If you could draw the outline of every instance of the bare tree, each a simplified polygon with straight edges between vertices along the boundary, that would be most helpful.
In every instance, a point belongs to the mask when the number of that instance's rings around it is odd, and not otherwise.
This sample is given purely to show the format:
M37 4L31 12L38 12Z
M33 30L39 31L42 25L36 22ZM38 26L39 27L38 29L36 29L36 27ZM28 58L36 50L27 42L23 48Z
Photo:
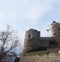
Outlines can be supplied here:
M5 31L0 32L0 44L1 42L0 51L0 62L1 62L1 61L4 55L5 56L6 56L8 52L15 48L15 47L20 46L21 48L21 44L19 43L20 41L17 33L10 29L10 26L8 24L7 29L3 30Z

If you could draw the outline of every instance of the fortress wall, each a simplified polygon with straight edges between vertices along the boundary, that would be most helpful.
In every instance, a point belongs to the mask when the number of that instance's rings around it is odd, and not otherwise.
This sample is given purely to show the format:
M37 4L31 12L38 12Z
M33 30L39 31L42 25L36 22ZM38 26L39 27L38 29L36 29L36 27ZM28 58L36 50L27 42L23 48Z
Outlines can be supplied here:
M50 44L48 43L53 42L54 44L55 41L53 37L40 37L40 32L36 30L32 29L31 29L27 31L26 31L24 44L23 53L25 53L38 50L39 51L43 50L47 50L50 46Z
M45 47L46 49L49 48L49 44L51 43L52 44L53 43L54 44L55 43L56 44L56 42L58 42L58 40L59 40L59 42L60 42L60 40L59 39L60 39L60 23L57 23L57 22L53 21L53 23L51 24L51 32L52 32L52 37L40 37L40 31L38 31L34 29L29 29L28 31L27 30L25 35L25 40L24 40L24 48L23 48L23 52L29 52L33 50L40 50L40 49ZM59 39L57 39L59 37ZM58 43L60 45L60 43ZM54 41L56 41L54 42Z
M19 62L60 62L60 54L58 54L58 55L54 53L51 53L47 55L45 54L41 56L37 54L38 55L29 55L23 56L21 57L21 61Z
M26 50L25 48L24 52L28 52L37 51L45 50L49 49L51 45L49 44L52 44L53 46L54 42L55 42L54 38L50 37L40 37L39 39L33 38L29 40L25 41L27 42L24 48L26 47ZM52 42L53 42L53 43L49 43Z
M24 48L23 48L23 53L26 53L27 54L27 52L30 52L31 53L31 51L35 50L34 51L40 51L41 49L44 49L45 52L45 49L47 50L49 50L49 47L52 45L52 46L54 46L54 49L59 44L60 47L60 43L58 43L58 40L59 40L59 42L60 42L60 23L57 23L57 22L53 21L53 23L51 24L51 32L52 32L52 37L40 37L40 32L36 30L33 29L30 29L30 30L26 31L26 34L25 34ZM20 62L60 62L60 54L56 54L56 53L49 53L48 55L47 54L44 54L44 55L39 55L38 53L36 55L22 55L21 58ZM43 48L40 47L43 47ZM44 49L44 48L46 48ZM58 43L58 44L57 43ZM52 48L53 49L53 48ZM33 52L34 53L34 52Z

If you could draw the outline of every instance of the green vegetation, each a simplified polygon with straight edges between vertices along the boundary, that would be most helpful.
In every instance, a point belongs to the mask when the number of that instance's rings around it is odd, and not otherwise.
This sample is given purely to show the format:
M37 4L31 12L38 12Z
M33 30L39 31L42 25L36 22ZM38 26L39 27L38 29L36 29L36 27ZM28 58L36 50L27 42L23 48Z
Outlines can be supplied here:
M48 55L50 53L56 53L57 55L58 49L54 49L50 50L44 51L39 51L29 52L23 55L37 55L37 54L41 56L45 54Z

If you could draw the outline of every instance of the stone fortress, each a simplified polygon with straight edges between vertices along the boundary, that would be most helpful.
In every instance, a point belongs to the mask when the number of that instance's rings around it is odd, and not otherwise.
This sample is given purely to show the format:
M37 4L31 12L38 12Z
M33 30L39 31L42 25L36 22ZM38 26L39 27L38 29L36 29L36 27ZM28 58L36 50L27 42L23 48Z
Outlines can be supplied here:
M30 29L27 31L26 31L24 43L23 53L25 53L33 51L43 51L48 50L54 48L60 47L60 43L59 45L60 39L60 23L59 23L55 21L54 20L51 24L51 29L52 37L41 37L40 35L40 31L38 31L34 29Z

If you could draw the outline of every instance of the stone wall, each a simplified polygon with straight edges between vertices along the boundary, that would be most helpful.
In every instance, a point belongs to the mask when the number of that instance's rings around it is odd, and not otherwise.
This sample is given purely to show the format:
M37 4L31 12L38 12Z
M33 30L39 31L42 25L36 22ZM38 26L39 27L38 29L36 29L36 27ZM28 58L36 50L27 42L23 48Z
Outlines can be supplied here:
M55 38L49 37L40 37L39 39L35 38L30 39L25 41L26 42L24 48L25 48L24 53L35 51L42 51L43 49L43 51L48 49L51 48L52 45L54 45L55 47L56 43L54 39Z
M45 54L41 56L37 54L38 55L29 55L23 56L21 57L21 61L19 62L60 62L60 54L51 53L47 55Z

